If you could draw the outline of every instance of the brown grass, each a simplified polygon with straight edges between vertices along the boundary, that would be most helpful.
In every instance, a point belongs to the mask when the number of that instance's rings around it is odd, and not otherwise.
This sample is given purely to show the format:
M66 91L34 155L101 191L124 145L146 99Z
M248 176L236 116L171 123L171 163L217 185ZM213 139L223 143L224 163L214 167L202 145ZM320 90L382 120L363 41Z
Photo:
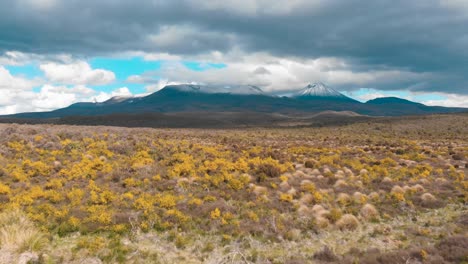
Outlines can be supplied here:
M375 260L396 261L402 256L417 260L459 262L460 249L455 247L448 235L458 238L466 236L463 217L466 213L466 162L452 156L468 151L468 116L461 115L428 117L382 122L367 122L339 127L275 129L200 130L138 129L95 127L0 125L0 211L9 216L0 221L0 241L2 248L8 248L14 259L25 252L32 252L48 263L75 262L93 258L106 263L180 263L216 263L225 262L284 263L325 261L315 257L326 246L334 252L334 262L345 263L350 256L355 260L370 261L365 252ZM380 251L372 253L373 246Z

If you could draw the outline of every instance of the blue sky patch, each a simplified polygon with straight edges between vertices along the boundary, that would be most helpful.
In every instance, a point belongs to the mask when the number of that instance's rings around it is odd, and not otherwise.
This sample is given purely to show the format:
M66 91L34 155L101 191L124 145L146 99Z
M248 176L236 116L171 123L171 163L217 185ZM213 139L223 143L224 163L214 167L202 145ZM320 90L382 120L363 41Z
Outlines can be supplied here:
M130 75L140 75L145 72L150 71L156 70L160 69L161 65L161 61L147 61L140 57L126 58L108 58L98 57L90 60L89 62L93 69L104 69L112 71L116 76L117 80L123 81L127 79Z
M37 77L41 77L45 75L43 73L36 64L28 64L26 65L22 65L16 66L8 65L4 67L13 75L19 76L23 76L29 79L31 79Z

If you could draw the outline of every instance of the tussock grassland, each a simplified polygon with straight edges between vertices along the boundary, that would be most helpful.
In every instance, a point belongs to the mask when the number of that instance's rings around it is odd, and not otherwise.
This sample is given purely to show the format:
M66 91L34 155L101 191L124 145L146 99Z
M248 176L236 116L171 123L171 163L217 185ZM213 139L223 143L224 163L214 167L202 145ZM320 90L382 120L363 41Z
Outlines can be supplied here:
M459 263L468 261L468 224L467 197L468 115L440 115L379 122L365 122L337 127L210 130L196 129L160 129L38 125L0 125L0 263L420 263Z

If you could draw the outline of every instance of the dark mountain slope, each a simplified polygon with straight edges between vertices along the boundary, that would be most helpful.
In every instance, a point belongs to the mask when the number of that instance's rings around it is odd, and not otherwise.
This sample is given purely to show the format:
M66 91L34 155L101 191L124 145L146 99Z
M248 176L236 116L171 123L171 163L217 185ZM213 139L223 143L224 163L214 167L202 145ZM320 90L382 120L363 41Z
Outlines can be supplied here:
M458 108L432 107L398 98L379 98L362 103L345 96L334 90L321 85L308 85L298 96L286 97L269 96L256 86L237 86L227 89L222 87L186 85L172 85L164 88L159 91L144 97L132 98L114 98L102 103L79 103L73 104L68 107L49 112L27 113L22 113L3 117L12 118L60 118L74 116L104 116L114 114L137 115L137 114L156 113L197 112L207 115L211 113L232 112L264 113L265 114L278 113L292 115L302 115L308 113L316 113L324 111L352 111L360 114L374 116L391 116L462 112L468 109Z
M430 106L395 97L384 97L382 98L377 98L366 102L366 105L371 107L373 109L377 109L384 115L390 116L411 115L429 114L438 113L446 113L461 112L468 111L468 109L460 108L451 108L436 106Z

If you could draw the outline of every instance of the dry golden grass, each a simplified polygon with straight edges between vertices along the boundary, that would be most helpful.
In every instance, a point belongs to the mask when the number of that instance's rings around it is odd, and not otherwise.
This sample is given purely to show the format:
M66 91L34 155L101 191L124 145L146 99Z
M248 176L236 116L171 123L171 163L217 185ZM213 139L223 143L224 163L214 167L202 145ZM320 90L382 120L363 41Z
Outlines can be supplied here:
M48 241L44 233L39 230L30 220L25 214L18 210L13 209L0 214L0 247L3 249L19 253L27 251L31 251L35 252L39 251L45 247Z
M380 123L365 123L329 128L310 128L211 130L136 129L99 127L0 125L0 251L9 253L7 260L18 259L23 253L36 254L39 262L52 263L104 262L112 263L312 263L326 258L339 263L374 255L368 249L379 248L379 255L391 260L394 252L398 251L411 257L411 250L425 250L426 258L455 262L444 255L440 249L458 251L448 236L466 236L466 228L458 223L467 212L467 162L464 158L468 150L468 115L454 115L416 118Z

